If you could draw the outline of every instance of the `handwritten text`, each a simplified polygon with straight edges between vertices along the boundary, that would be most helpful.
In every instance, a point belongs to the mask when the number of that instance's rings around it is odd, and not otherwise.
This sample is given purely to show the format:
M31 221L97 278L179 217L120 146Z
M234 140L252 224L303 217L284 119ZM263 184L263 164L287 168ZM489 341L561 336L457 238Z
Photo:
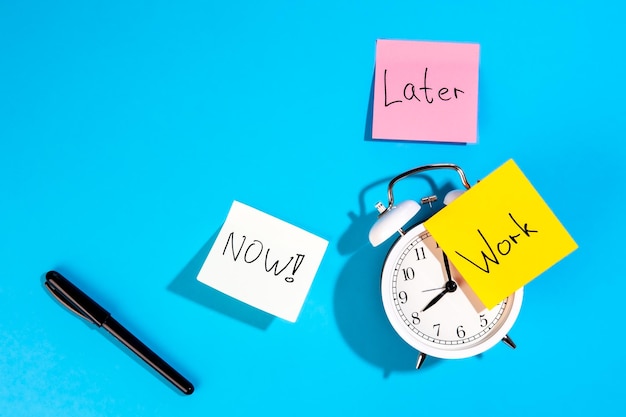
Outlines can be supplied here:
M271 258L270 253L270 248L265 246L260 240L255 239L251 241L246 245L247 237L242 235L240 244L235 243L236 238L233 231L229 235L222 253L225 256L229 248L234 261L238 261L241 257L242 261L248 264L252 264L261 259L265 270L268 273L272 272L276 276L281 275L293 263L292 267L287 272L284 280L289 283L294 282L294 276L304 260L305 255L301 254L291 255L287 261Z

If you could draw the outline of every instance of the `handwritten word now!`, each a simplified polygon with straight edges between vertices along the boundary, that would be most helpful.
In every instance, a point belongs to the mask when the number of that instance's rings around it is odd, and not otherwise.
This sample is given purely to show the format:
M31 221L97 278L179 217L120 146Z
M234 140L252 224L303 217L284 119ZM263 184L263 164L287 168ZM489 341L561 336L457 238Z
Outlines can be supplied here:
M327 247L328 241L284 221L238 201L233 201L227 216L197 277L199 281L221 292L256 308L294 323L297 318Z
M225 256L228 251L232 255L233 261L237 261L241 258L242 261L248 264L252 264L260 260L265 272L272 273L275 277L280 275L291 265L292 261L295 261L290 271L290 275L285 277L284 280L289 283L294 283L294 276L304 260L305 255L299 253L289 257L287 261L284 259L281 260L270 257L270 248L265 246L262 241L255 239L248 241L246 246L247 237L243 235L239 237L240 243L237 250L235 250L237 239L234 232L231 232L228 237L222 253ZM282 267L278 265L282 263ZM242 250L246 247L245 251Z

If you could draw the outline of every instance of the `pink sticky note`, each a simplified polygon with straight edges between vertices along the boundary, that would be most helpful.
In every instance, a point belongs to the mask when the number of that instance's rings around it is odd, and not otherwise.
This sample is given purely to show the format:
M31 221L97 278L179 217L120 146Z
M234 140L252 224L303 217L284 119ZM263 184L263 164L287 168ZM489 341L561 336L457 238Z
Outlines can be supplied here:
M372 131L372 137L377 139L475 143L477 139L479 44L388 40L378 40L376 47L376 60Z

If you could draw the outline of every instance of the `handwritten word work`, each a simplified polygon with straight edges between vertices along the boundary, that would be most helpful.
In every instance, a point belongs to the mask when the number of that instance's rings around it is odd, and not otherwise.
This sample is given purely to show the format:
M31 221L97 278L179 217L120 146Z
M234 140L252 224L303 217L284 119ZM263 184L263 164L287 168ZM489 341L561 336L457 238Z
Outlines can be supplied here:
M511 233L509 228L509 234L502 239L502 235L494 241L489 241L480 229L477 229L477 233L484 242L486 246L486 250L491 254L489 256L483 248L480 253L482 256L482 262L478 260L473 260L457 251L455 253L483 272L490 273L490 262L496 265L500 264L498 253L501 259L510 253L514 246L522 243L524 236L528 237L540 231L529 229L527 222L522 227L510 212L508 215L517 228Z
M378 139L476 143L477 131L478 75L479 45L475 44L382 40L378 40L376 46L376 62L372 122L372 137Z
M292 322L296 321L312 282L328 245L327 241L297 227L244 204L234 201L227 216L197 277L199 281L221 292L268 313Z
M475 185L452 203L425 222L425 226L469 285L486 307L491 308L545 271L577 248L575 242L513 160L509 160Z

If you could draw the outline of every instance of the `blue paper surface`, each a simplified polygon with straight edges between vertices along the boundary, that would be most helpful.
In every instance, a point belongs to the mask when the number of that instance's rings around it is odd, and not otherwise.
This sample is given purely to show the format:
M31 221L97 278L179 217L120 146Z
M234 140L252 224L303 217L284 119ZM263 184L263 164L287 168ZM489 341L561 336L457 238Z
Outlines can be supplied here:
M0 7L0 355L0 416L128 416L219 415L224 416L413 415L625 415L619 381L626 370L621 341L623 311L618 298L625 203L618 191L623 188L625 114L623 5L616 2L573 2L567 5L539 2L398 2L368 1L352 4L326 0L312 3L235 1L231 2L1 2ZM420 371L413 370L417 353L394 334L383 313L378 279L387 247L370 248L366 235L376 218L375 202L386 199L388 179L407 169L428 163L451 162L462 166L473 184L508 158L514 158L579 245L578 250L526 287L521 314L510 335L519 347L514 351L501 344L478 358L455 361L427 360ZM376 38L472 42L481 46L477 145L371 141L371 106ZM215 292L195 279L233 199L242 201L329 240L328 249L296 323L282 321ZM43 287L43 275L53 268L66 275L197 386L192 397L182 396L115 341L59 306ZM421 198L449 188L455 179L434 175L431 181L418 178L403 182L395 194L398 200Z

